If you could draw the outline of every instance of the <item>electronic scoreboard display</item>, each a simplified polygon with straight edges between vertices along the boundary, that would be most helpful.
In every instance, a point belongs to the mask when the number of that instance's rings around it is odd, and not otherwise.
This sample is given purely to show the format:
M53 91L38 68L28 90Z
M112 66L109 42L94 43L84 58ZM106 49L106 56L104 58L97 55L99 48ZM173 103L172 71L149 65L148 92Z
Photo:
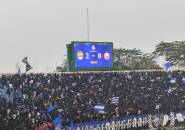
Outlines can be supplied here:
M112 63L112 58L113 44L111 43L98 43L86 42L80 43L77 42L73 44L74 46L74 54L75 64L75 68L79 69L84 68L84 69L87 68L91 69L92 68L96 69L101 68L112 68L113 64Z

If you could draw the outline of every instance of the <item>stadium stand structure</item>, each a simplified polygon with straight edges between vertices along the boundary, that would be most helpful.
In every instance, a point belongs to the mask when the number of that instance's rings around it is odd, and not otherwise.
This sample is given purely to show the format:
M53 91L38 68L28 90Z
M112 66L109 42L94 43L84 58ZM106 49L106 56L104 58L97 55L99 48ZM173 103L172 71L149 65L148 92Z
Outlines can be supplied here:
M124 117L129 117L147 115L156 115L151 117L151 127L158 127L163 125L164 121L164 116L166 113L168 117L165 123L175 126L185 121L184 120L183 114L177 115L176 113L185 111L185 71L180 70L178 71L136 71L114 72L97 72L73 73L39 74L2 74L0 78L0 130L12 130L27 129L32 130L36 129L39 130L44 128L53 129L58 127L60 130L62 126L70 126L72 122L74 129L81 129L77 124L82 124L85 122L90 123L96 121L103 121L115 119L121 119ZM119 125L119 129L130 128L134 125L134 120L133 118L131 126L128 127L128 123L123 126ZM95 105L104 105L103 110L99 111L95 110ZM136 127L143 128L148 127L148 123L145 127L143 121L140 126L139 123L135 122ZM160 117L157 119L157 113ZM167 123L169 119L171 122ZM180 119L181 115L183 119ZM162 115L163 119L161 120Z

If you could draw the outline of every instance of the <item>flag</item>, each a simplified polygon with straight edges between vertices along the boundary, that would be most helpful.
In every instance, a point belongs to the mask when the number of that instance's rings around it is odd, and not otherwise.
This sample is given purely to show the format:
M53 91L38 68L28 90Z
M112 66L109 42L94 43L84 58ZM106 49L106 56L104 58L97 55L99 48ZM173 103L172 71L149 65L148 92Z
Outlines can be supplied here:
M53 121L53 122L55 126L55 127L60 126L62 126L62 122L63 122L61 115L59 114Z
M105 109L105 104L97 104L94 108L95 110L99 112L103 112Z
M26 66L26 72L32 69L31 65L27 63Z
M22 61L23 63L27 64L28 63L27 58L26 56Z
M164 68L167 70L173 66L174 65L170 62L168 61L164 64Z
M119 102L119 97L113 97L111 100L111 104L113 104L117 105Z
M48 114L49 113L53 111L55 109L53 105L51 104L50 104L47 109Z
M32 67L28 62L28 58L26 57L21 61L26 64L26 72L32 69Z
M182 78L182 83L185 84L185 77Z

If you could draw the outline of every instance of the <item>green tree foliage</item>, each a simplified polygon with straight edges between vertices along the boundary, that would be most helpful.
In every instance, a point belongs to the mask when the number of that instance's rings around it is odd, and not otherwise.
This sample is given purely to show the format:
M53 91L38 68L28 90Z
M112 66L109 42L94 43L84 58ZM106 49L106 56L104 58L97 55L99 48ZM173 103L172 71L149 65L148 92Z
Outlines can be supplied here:
M166 60L170 61L171 62L175 65L179 67L185 67L185 41L177 41L169 43L170 42L163 42L163 41L156 46L156 50L153 53L154 56L157 57L164 56Z
M126 49L120 48L118 49L114 49L113 52L113 65L114 65L113 69L116 70L147 70L160 69L159 65L156 62L153 56L152 55L143 53L141 50L137 49Z
M155 59L152 55L143 53L141 50L137 49L126 49L121 48L117 49L114 49L113 52L113 70L149 70L160 69L159 65L156 63ZM67 71L67 60L64 60L62 65L56 68L58 72L63 72Z

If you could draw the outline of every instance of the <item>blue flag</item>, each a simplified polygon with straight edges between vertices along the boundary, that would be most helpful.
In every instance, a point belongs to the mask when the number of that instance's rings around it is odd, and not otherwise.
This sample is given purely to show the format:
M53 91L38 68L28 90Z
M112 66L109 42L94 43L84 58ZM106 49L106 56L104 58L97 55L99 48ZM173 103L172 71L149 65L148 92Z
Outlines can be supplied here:
M164 64L164 68L167 70L173 66L174 65L170 62L168 61Z
M58 115L53 121L53 122L56 128L57 125L58 126L62 126L62 119L61 115Z
M94 108L95 110L99 112L104 111L105 107L105 104L97 104Z
M53 105L51 104L50 103L47 109L47 112L50 113L55 109Z

